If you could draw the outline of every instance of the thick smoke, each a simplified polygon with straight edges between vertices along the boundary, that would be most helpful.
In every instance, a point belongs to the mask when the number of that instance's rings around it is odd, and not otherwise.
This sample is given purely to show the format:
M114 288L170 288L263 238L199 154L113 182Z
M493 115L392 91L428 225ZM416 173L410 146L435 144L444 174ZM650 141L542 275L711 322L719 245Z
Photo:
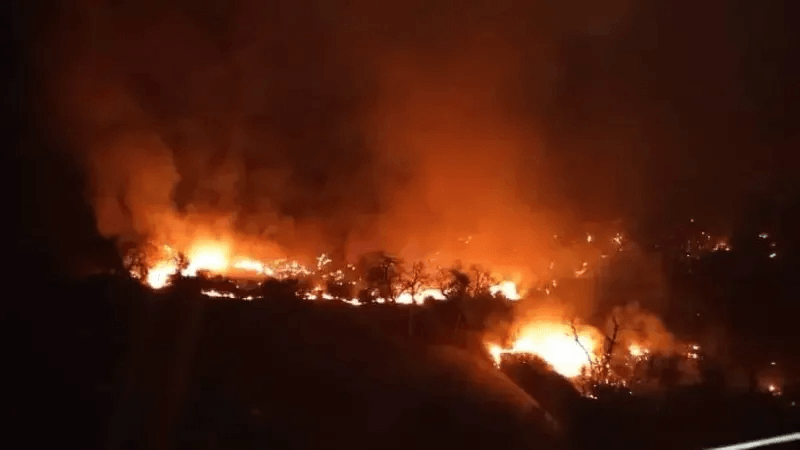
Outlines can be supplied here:
M300 256L333 249L348 257L379 248L410 258L434 258L444 265L456 260L489 267L507 276L532 278L562 254L551 237L563 227L567 204L558 215L537 203L546 166L539 118L559 69L554 62L559 36L572 32L606 32L623 17L623 2L579 13L583 3L557 7L510 2L490 7L474 4L453 11L428 3L387 6L356 2L334 8L324 2L299 4L292 2L218 2L215 7L108 2L60 10L41 46L59 129L83 157L98 229L106 237L161 241L182 249L199 239L226 240L234 250L257 257ZM569 265L582 259L572 255Z
M531 266L536 274L547 260L557 259L546 238L581 215L596 220L639 217L641 228L667 226L667 221L733 211L750 190L770 190L773 166L783 166L781 153L765 151L760 129L774 127L752 114L784 88L751 72L763 64L748 36L767 33L749 14L737 14L737 5L695 5L644 0L462 2L455 8L440 2L259 2L140 2L87 1L40 8L30 79L41 80L36 111L55 114L50 141L69 144L82 156L99 230L108 236L192 234L195 227L255 247L271 241L263 256L284 252L297 255L336 247L344 256L372 247L416 255L430 252L508 267ZM456 242L473 237L465 254Z

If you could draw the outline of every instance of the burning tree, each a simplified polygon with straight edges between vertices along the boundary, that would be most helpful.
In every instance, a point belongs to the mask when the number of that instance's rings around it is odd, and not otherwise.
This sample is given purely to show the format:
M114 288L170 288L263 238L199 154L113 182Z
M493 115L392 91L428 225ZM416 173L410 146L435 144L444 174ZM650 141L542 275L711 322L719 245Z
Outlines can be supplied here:
M444 282L442 292L449 298L462 298L468 295L470 291L471 282L468 275L457 268L453 268L449 270L449 278L444 278L448 281Z
M143 280L152 287L159 288L169 285L173 277L186 271L189 266L188 258L183 253L177 252L169 246L163 246L159 247L149 242L129 245L123 250L125 255L123 263L129 274L136 279Z
M134 278L142 280L146 280L151 264L149 255L158 249L152 244L137 245L139 244L129 244L123 246L121 251L123 255L123 265L130 275Z
M362 259L361 265L365 273L365 282L367 290L374 300L375 294L379 297L391 303L395 303L400 292L400 278L402 271L402 262L396 257L382 253L377 256L377 261L370 263L366 258Z
M423 262L420 261L413 264L409 270L404 271L400 277L400 285L401 293L408 293L413 300L416 301L417 297L423 288L429 283L430 277Z
M611 320L610 333L603 334L603 346L600 354L593 354L582 342L574 319L570 324L571 333L576 344L585 353L588 365L584 367L578 380L585 394L594 395L600 390L611 387L616 388L626 386L625 380L615 369L613 360L618 343L621 326L616 317L612 315Z
M488 271L484 270L478 266L474 265L470 268L473 275L470 285L470 296L475 297L491 293L490 289L496 282Z

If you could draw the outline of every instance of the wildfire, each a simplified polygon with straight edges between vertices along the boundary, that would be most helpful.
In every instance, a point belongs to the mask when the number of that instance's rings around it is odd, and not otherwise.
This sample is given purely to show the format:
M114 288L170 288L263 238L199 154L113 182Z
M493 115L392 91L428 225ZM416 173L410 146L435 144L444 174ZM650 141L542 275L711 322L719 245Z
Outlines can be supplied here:
M146 282L149 286L155 289L160 289L168 285L170 276L176 273L178 268L176 263L169 261L162 261L149 268L147 273Z
M203 270L215 273L222 273L227 271L231 267L230 256L230 248L223 244L215 242L204 241L197 244L186 253L191 264L184 270L184 275L193 276L199 271Z
M180 260L179 253L171 247L166 245L162 247L159 253L154 255L147 255L145 284L156 290L166 287L170 284L170 277L179 273L184 276L191 277L197 276L201 272L207 272L216 275L230 275L234 273L242 273L259 278L273 277L282 279L312 273L312 271L296 261L276 260L267 263L248 257L233 256L229 245L222 243L210 241L203 241L192 246L186 253L187 257L183 265ZM141 278L138 273L132 269L131 274L136 278Z
M525 326L520 332L517 338L509 348L503 348L495 344L488 345L488 350L497 365L499 365L503 354L532 354L540 357L552 366L555 371L568 378L578 377L590 363L590 358L594 357L598 351L601 342L598 331L590 327L576 329L577 339L570 326L562 323L546 321L539 321Z
M206 287L200 293L206 297L249 301L265 297L249 289L269 279L283 280L302 279L302 288L295 293L301 298L310 301L330 301L335 299L353 306L363 306L366 300L378 304L393 303L404 305L422 304L427 299L446 300L448 287L433 273L420 273L408 271L400 265L394 274L388 290L361 277L354 266L336 264L323 253L309 267L298 261L286 259L261 260L237 253L233 245L223 241L206 240L197 242L180 252L170 246L148 247L149 255L133 254L127 258L132 275L155 290L168 287L176 274L193 278L203 273L225 277L229 283ZM589 326L575 326L563 321L565 317L560 313L554 315L552 311L541 311L529 321L515 327L516 337L508 347L486 342L487 349L498 368L505 355L536 355L550 365L554 371L580 385L592 377L601 377L603 382L627 386L624 375L616 374L609 363L611 355L604 355L606 338L599 329ZM483 280L497 280L481 286L494 296L501 296L510 301L517 301L525 296L516 283L495 274L490 276ZM623 363L631 367L649 359L651 350L645 341L632 342L628 340L623 348ZM700 347L695 345L687 349L683 356L689 359L700 359ZM573 276L580 277L589 273L591 263L584 261ZM338 294L330 290L331 282L347 288ZM553 279L544 289L549 293L549 286L556 287L559 280ZM612 241L620 246L624 240L619 234ZM356 297L354 288L360 285L361 292ZM368 292L368 300L361 298L364 292ZM350 291L345 298L340 293Z
M238 274L244 277L264 279L268 278L285 279L307 276L318 276L323 280L344 282L345 274L341 269L326 272L326 268L332 261L325 253L316 258L316 270L310 268L297 261L283 259L270 261L263 261L233 254L231 246L223 242L209 241L200 241L190 247L183 263L177 251L168 245L162 246L157 254L147 255L146 274L142 281L152 288L158 290L169 286L173 275L180 274L187 277L195 277L201 272L227 276ZM398 293L394 300L397 304L421 304L428 298L441 301L446 298L441 289L430 286L419 286L413 293L406 291ZM506 280L490 286L488 291L493 295L501 295L510 300L519 300L522 296L515 282ZM303 296L308 300L332 300L333 296L318 286ZM253 297L241 297L231 292L223 292L211 289L202 291L204 295L216 298L236 298L252 301ZM356 298L342 300L357 306L362 303ZM387 303L389 299L377 297L375 303ZM142 278L138 272L132 269L131 274L137 278ZM355 266L347 265L348 270L355 270Z
M510 300L519 300L521 296L518 291L516 283L512 281L504 281L500 283L491 287L489 292L494 295L502 294L506 298Z
M232 293L226 292L222 292L217 290L211 289L207 290L203 290L201 293L209 297L218 298L236 298L236 296Z
M646 349L644 349L640 346L636 344L631 344L628 349L631 356L638 358L644 356L646 353Z
M402 293L397 297L396 302L400 304L414 304L412 303L420 304L424 302L426 298L432 298L436 300L444 300L445 296L440 289L431 288L427 288L422 290L414 296L407 292Z
M245 258L237 261L232 265L233 268L242 271L251 272L257 274L271 275L272 271L267 268L264 264L259 261Z
M175 275L194 277L204 274L224 277L224 283L211 278L201 292L205 297L246 301L265 298L265 294L250 290L268 280L301 280L293 294L307 301L341 301L357 307L369 302L380 304L393 303L404 305L422 304L426 299L446 300L452 287L438 275L448 276L449 272L440 266L429 265L430 273L423 265L411 267L392 261L381 267L386 279L368 279L353 266L332 261L326 254L320 255L308 265L291 259L258 259L240 252L243 245L234 246L232 241L207 239L177 249L170 246L145 246L125 257L132 275L155 290L167 288ZM527 321L514 325L515 337L508 346L485 342L486 348L498 368L505 355L535 355L550 365L555 372L569 379L579 387L591 381L628 387L627 377L638 367L663 349L650 346L653 342L641 337L634 342L627 338L620 342L622 346L607 345L608 337L598 329L591 326L575 326L564 322L566 311L537 310ZM469 293L484 292L516 302L527 295L514 280L520 279L519 273L508 278L498 273L484 273L470 278ZM577 271L574 265L570 274L577 278L592 276L595 262L582 261ZM553 273L556 261L550 261L549 282L534 289L548 293L559 284L558 274ZM689 360L701 360L700 346L692 345L677 353ZM618 232L609 241L620 252L625 245L625 238ZM719 241L713 250L730 250L726 241ZM584 236L588 244L601 239L588 233ZM780 389L774 385L769 391L778 396ZM333 286L343 287L334 291ZM584 395L591 396L591 389ZM611 357L618 359L612 364ZM610 256L602 253L601 258Z
M774 383L769 383L766 388L767 392L774 396L782 396L783 394L781 387L778 384Z
M731 250L731 247L728 242L724 239L720 239L714 246L712 249L713 252L723 251L727 252Z

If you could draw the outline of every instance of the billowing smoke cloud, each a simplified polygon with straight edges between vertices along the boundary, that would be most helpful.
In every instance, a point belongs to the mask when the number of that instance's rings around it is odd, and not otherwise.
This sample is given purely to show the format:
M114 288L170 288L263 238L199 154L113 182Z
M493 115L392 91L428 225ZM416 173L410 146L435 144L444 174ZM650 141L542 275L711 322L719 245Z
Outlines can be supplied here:
M321 2L301 5L291 2L220 2L214 8L101 1L86 8L60 12L41 48L51 70L48 76L61 131L83 155L98 231L109 238L146 238L184 248L197 239L227 240L236 250L258 257L294 256L336 248L348 257L379 248L410 258L436 258L445 265L457 260L489 267L507 275L531 277L549 265L559 252L551 237L562 227L562 217L537 205L537 179L545 170L541 132L536 113L525 112L527 102L544 102L558 68L551 62L559 34L578 30L607 28L623 16L623 2L578 15L568 6L558 8L510 3L495 6L467 5L455 12L427 3L386 6L355 2L334 8Z

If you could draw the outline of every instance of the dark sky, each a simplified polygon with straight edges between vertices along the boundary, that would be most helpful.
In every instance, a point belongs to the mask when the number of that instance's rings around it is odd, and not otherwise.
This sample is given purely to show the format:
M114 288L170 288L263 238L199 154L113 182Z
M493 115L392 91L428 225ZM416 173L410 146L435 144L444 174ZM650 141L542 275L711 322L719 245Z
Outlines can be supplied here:
M457 228L468 221L465 210L489 217L504 213L520 229L534 222L543 236L553 228L540 223L627 218L649 226L693 216L721 225L737 220L750 199L779 191L791 198L795 191L799 78L793 2L711 1L706 2L637 0L544 2L516 1L466 2L453 9L444 2L400 2L394 5L355 0L332 5L328 2L159 2L99 1L20 7L12 30L17 52L10 114L21 132L10 173L19 197L20 236L55 255L91 253L99 229L108 236L155 232L154 214L224 216L250 234L297 242L302 234L324 242L377 229L399 236L418 227L404 217L425 217ZM393 245L406 239L381 237L380 244ZM425 232L422 241L450 235Z
M640 5L630 26L610 39L583 37L565 45L564 54L575 72L565 84L564 102L558 105L561 128L554 139L566 136L567 144L558 148L554 159L574 163L586 184L570 183L573 189L590 190L588 186L602 186L604 176L613 179L606 184L617 184L616 192L596 190L597 205L614 204L644 218L662 214L728 216L736 211L747 192L768 187L776 167L795 167L789 157L796 138L791 127L794 104L791 91L797 80L797 68L789 66L793 60L787 18L782 9L764 6L757 10L747 2L704 2L703 6L687 2L654 2ZM591 164L602 170L590 170Z

